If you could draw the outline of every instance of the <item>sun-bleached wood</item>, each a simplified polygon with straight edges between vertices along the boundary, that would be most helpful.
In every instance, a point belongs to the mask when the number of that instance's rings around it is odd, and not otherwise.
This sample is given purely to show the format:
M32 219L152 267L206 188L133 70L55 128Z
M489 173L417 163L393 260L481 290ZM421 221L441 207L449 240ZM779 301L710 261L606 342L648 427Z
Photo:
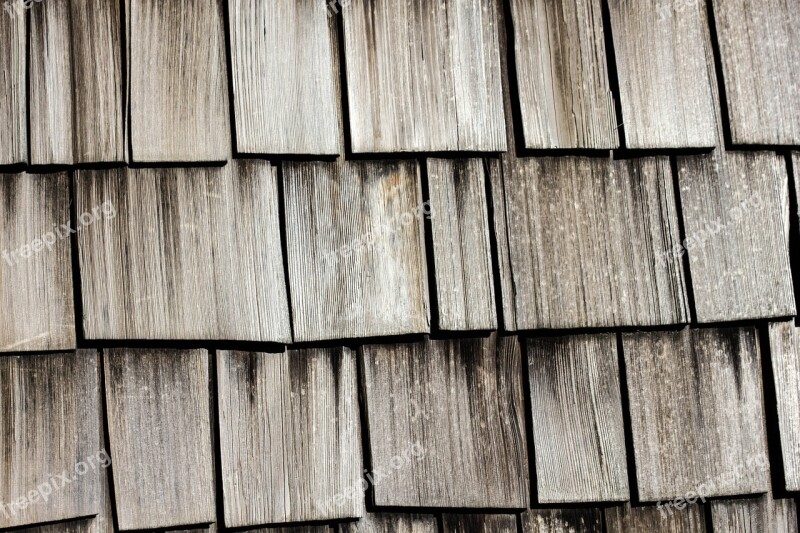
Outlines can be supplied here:
M746 0L711 1L713 6L720 52L732 142L739 145L800 145L800 78L796 75L800 65L800 42L796 35L800 22L800 12L794 2L787 0L761 0L757 2Z
M192 339L291 342L291 333L280 235L278 186L276 168L263 161L236 160L223 167L148 169L122 169L77 171L75 183L78 213L103 205L103 216L83 229L78 233L85 334L88 339Z
M442 518L443 524L443 533L517 533L517 521L515 515L505 514L444 514Z
M486 180L483 161L479 159L428 159L427 164L436 290L439 329L448 331L471 330L488 330L497 328L496 308L486 192Z
M26 76L27 56L26 52L27 32L27 17L18 9L0 16L0 34L3 40L0 49L0 166L27 162L27 137ZM9 7L17 4L4 4Z
M355 354L347 348L290 350L284 353L218 352L217 359L221 462L226 527L236 527L293 522L318 521L361 517L364 511L364 493L362 485L362 455Z
M337 529L338 533L438 533L437 516L430 515L403 513L367 513L363 518L355 522L346 522L339 525Z
M339 72L334 72L332 53L339 53L333 48L336 17L328 16L327 4L318 0L227 0L229 8L232 75L237 152L254 154L337 154L339 150L339 122L337 113L338 89L333 81Z
M490 165L495 227L498 249L504 326L509 330L665 325L685 323L689 320L688 302L681 260L666 253L680 242L679 223L669 158L651 157L629 160L616 160L571 156L556 158L505 159L503 164Z
M120 530L165 528L215 522L215 500L209 388L209 354L204 350L109 349L104 351L105 391L110 452L113 459L113 479L117 518Z
M798 532L797 509L795 501L791 499L774 499L770 493L758 498L750 499L718 500L711 502L711 512L714 531L733 533L794 533Z
M521 514L522 533L603 533L603 515L599 509L536 509L527 511Z
M613 94L610 88L603 31L601 0L575 0L568 2L552 2L548 0L510 0L511 7L518 96L521 114L525 146L532 149L573 148L596 149L610 149L619 146Z
M344 35L351 140L353 152L360 153L431 151L506 151L505 119L502 98L499 43L501 4L499 0L432 0L424 2L409 2L405 0L374 0L343 3Z
M494 333L488 337L456 340L426 340L418 343L362 346L363 382L374 483L375 506L481 508L525 508L529 501L528 461L526 446L520 346L517 337L501 337Z
M769 324L769 333L772 365L779 423L780 441L786 486L786 490L795 491L800 490L800 329L795 327L794 320Z
M221 161L229 159L232 151L223 11L223 0L185 0L178 2L155 0L126 0L128 79L128 92L130 99L131 160L138 162L180 162Z
M717 125L712 90L714 64L707 62L705 48L708 42L708 23L706 0L672 2L661 0L609 0L609 6L618 76L626 148L638 149L715 147Z
M83 350L76 352L0 357L0 441L0 517L0 527L8 528L96 515L101 511L100 463L97 459L101 451L99 408L99 359L96 351Z
M707 532L703 505L685 505L681 509L675 508L660 509L656 506L636 507L627 504L623 506L609 508L605 510L606 522L606 529L608 533L637 533L641 532L656 533L703 533Z
M75 229L70 220L69 205L69 181L66 173L40 175L26 174L0 174L0 256L0 304L6 311L0 323L0 352L60 350L74 349L76 345L76 329L74 312L70 236Z
M423 217L432 215L428 204L423 204L419 166L415 161L287 162L283 164L288 268L295 342L425 333L430 330L429 295L424 243Z
M684 329L679 331L622 334L638 490L640 501L653 501L765 493L770 487L758 336L755 328L731 329Z
M669 253L670 257L681 257L688 254L697 320L701 323L709 323L789 316L796 314L789 256L789 202L787 168L783 157L767 152L729 152L678 158L680 194L686 238Z
M538 501L543 504L564 503L621 501L629 500L625 439L616 339L613 334L528 339L527 346Z

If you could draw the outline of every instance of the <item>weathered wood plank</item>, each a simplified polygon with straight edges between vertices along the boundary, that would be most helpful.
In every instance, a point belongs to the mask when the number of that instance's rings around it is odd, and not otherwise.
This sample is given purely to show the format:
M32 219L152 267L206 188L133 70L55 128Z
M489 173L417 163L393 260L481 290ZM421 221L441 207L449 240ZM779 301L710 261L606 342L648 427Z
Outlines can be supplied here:
M603 533L603 515L599 509L535 509L527 511L521 515L522 533Z
M75 186L79 213L102 206L102 217L78 232L85 334L89 339L199 339L290 342L291 334L280 235L276 169L266 162L237 160L218 168L122 169L77 172Z
M209 359L206 350L167 350L111 349L104 352L105 383L110 451L114 461L113 480L118 524L121 530L163 528L215 522L215 501L209 389Z
M496 329L497 322L485 179L483 161L479 159L448 160L444 159L428 159L427 163L436 287L439 328L447 331Z
M514 51L525 147L535 149L561 148L610 149L619 145L613 96L610 89L603 32L601 0L579 0L572 2L550 2L546 0L511 0L514 35Z
M527 345L538 500L542 503L629 501L625 440L616 340L616 334L604 334L551 338L529 339Z
M706 61L706 49L709 31L706 0L675 2L660 0L611 0L609 5L618 75L626 147L636 149L715 147L717 127L715 105L712 92L714 65Z
M767 494L758 498L750 499L720 500L711 502L712 519L714 531L733 533L759 533L763 532L780 533L794 533L798 531L796 502L791 499L773 499L771 494Z
M237 147L238 152L256 154L338 154L340 131L337 107L339 96L334 81L335 75L332 54L332 33L336 31L335 18L328 16L325 3L318 0L285 0L265 2L258 0L228 0L230 19L232 77Z
M388 513L367 513L360 521L343 523L338 526L339 533L438 533L437 518L432 515Z
M759 347L756 329L685 329L679 331L623 334L623 348L626 366L631 420L639 497L642 501L752 494L769 490L769 463L767 454Z
M681 203L686 234L683 242L677 244L667 255L671 260L688 253L697 319L701 323L708 323L788 316L796 314L789 258L789 201L787 171L784 159L773 153L728 152L723 154L713 154L680 158L678 162Z
M2 35L2 46L0 46L0 166L28 162L27 133L26 81L27 59L26 49L27 35L27 19L15 3L4 3L5 15L0 18L0 35Z
M7 310L0 322L0 352L60 350L75 349L76 339L71 258L70 233L73 228L69 212L69 181L66 173L42 175L22 174L0 174L0 246L2 258L0 262L0 308Z
M0 526L4 528L29 525L95 515L101 510L100 462L98 458L101 451L99 417L99 361L97 352L84 350L76 352L2 357L0 363L0 441L4 444L0 448Z
M772 364L779 422L780 437L786 489L792 491L800 490L800 329L796 328L793 321L769 324L769 332Z
M423 217L432 215L428 204L422 204L420 169L415 161L356 162L286 162L283 167L289 279L295 342L396 335L428 332L430 328L429 296L424 243Z
M126 0L128 42L128 82L130 98L132 160L138 162L187 162L228 160L231 155L231 141L222 0L186 0L179 2L165 2L158 0Z
M800 145L800 80L797 75L800 64L800 43L795 36L800 23L800 12L793 3L786 0L764 0L757 2L745 0L712 1L715 17L725 88L732 140L734 144L755 145Z
M520 347L516 337L501 337L494 334L486 338L440 341L428 340L412 344L368 345L362 348L363 373L376 506L483 508L524 508L529 502L528 464L525 434Z
M352 150L357 152L462 151L504 151L506 147L505 120L502 100L501 77L498 35L502 18L499 0L437 0L429 2L408 2L404 0L372 0L346 3L343 8L345 49Z
M364 493L362 485L362 457L355 354L346 348L292 350L285 353L254 353L219 351L217 357L219 391L220 439L226 527L234 527L360 517L364 511Z
M498 245L505 329L511 330L662 325L688 322L689 314L683 269L679 258L667 254L681 239L669 160L665 157L612 161L608 159L577 157L557 158L506 159L501 174L496 166L491 173Z
M641 532L662 533L706 533L704 509L703 505L689 505L682 508L665 510L655 506L639 507L632 507L627 503L626 505L607 509L605 513L608 533L637 533Z
M491 515L487 514L443 514L443 533L517 533L517 520L515 515L495 514Z

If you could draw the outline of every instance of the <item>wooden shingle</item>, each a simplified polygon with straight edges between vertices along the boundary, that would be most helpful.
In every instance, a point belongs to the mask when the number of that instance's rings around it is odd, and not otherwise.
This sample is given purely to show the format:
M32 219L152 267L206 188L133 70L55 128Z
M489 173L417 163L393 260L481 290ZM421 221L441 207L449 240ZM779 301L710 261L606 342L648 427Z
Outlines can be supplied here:
M614 103L607 70L603 28L601 0L580 0L568 2L551 2L547 0L511 0L514 36L514 53L525 146L534 149L560 148L609 149L619 146Z
M346 348L292 350L285 353L254 353L219 351L217 355L222 481L225 498L225 526L232 527L361 517L364 510L364 492L362 474L362 457L355 354Z
M632 507L628 505L606 509L606 529L608 533L638 533L642 532L655 533L703 533L707 532L703 505L688 505L682 504L682 508L660 508L656 506Z
M437 520L434 515L389 513L369 513L357 522L345 522L338 526L338 533L437 533L438 529Z
M505 119L502 98L499 41L501 10L499 0L432 0L424 2L401 0L348 1L343 7L345 51L352 151L356 153L431 151L504 151L506 147Z
M761 374L761 360L756 329L685 329L680 331L623 334L623 348L626 367L638 491L641 501L751 494L769 491L769 462L767 454Z
M738 533L794 533L798 532L797 509L795 501L791 499L774 499L770 493L758 498L750 499L721 500L713 501L711 505L713 527L715 532Z
M615 334L528 339L528 358L538 501L542 503L625 501L629 499L624 427L616 341Z
M290 342L291 333L280 236L276 168L263 161L236 160L223 167L160 169L121 169L82 171L75 174L78 213L103 206L103 217L78 232L85 334L89 339L199 339Z
M787 490L796 491L800 490L800 331L792 321L769 324L769 331L772 365L776 398L785 481Z
M679 224L669 159L664 157L614 161L599 158L563 157L551 158L507 159L504 164L491 167L492 191L500 270L504 323L507 330L663 325L688 322L689 314L683 270L680 260L667 252L680 242Z
M74 310L70 236L77 228L70 220L69 205L69 181L66 173L41 175L25 174L0 174L0 276L0 306L7 311L0 323L0 352L59 350L75 349L76 344L76 331Z
M716 83L713 64L706 61L706 48L709 42L706 0L671 2L660 0L610 0L609 5L618 74L626 147L636 149L703 147L715 146L717 129L715 104L713 98L712 83Z
M113 461L113 478L117 517L120 530L164 528L209 523L216 521L209 387L209 356L205 350L170 350L112 349L104 353L105 389L110 450Z
M493 333L490 337L456 340L428 340L413 344L367 345L362 348L362 357L366 407L376 506L483 508L524 508L529 502L528 465L525 434L520 348L517 337L500 337Z
M164 2L160 0L126 0L126 11L128 58L128 90L130 105L131 160L138 162L187 162L228 160L231 154L231 138L222 0L186 0L179 2Z
M103 503L100 482L101 459L109 456L101 449L99 415L99 359L96 351L83 350L78 352L0 357L0 443L0 520L0 527L5 528L79 518L99 514Z
M27 19L22 9L23 3L7 3L2 7L14 9L0 17L0 35L2 35L2 46L0 46L0 166L27 162L28 153L27 142L26 70L27 62L26 48L27 34Z
M603 515L599 509L536 509L526 511L521 515L522 533L603 533Z
M439 328L447 331L496 329L497 322L486 191L486 179L482 159L428 159L427 163L436 290Z
M514 515L504 514L444 514L442 518L443 526L443 533L517 533L517 520Z
M360 161L356 162L286 162L283 168L288 266L295 342L424 333L430 330L429 295L424 243L423 217L432 214L428 204L423 204L419 165L414 161Z

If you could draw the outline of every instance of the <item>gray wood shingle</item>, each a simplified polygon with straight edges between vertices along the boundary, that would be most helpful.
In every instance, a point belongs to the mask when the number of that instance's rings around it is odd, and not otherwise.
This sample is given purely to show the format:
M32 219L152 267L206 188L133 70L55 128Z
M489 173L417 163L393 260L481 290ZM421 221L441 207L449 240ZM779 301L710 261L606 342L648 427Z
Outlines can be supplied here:
M516 516L504 514L444 514L442 518L443 533L517 533L517 521Z
M599 509L535 509L528 510L521 515L522 533L603 533L603 515Z
M637 533L641 532L656 533L703 533L707 532L703 505L689 505L679 509L660 509L656 506L638 507L632 507L628 505L606 509L605 513L607 533Z
M773 376L776 396L784 474L787 490L796 491L800 490L800 331L792 321L769 324L769 333Z
M711 502L712 520L714 531L733 533L794 533L798 531L797 514L797 509L795 501L791 499L774 499L770 493L760 497L752 499L720 500Z
M0 166L27 162L28 155L27 133L26 78L27 56L26 52L27 32L27 19L21 9L17 9L0 17L0 34L4 37L0 48ZM16 4L4 4L4 7L18 6Z
M369 513L357 522L348 522L340 524L338 528L338 533L437 533L438 529L437 520L434 515L389 513Z

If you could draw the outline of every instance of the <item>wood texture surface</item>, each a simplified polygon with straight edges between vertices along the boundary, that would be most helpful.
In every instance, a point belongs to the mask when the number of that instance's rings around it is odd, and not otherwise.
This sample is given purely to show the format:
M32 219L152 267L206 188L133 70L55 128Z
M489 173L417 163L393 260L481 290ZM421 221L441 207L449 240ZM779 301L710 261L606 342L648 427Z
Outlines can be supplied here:
M113 479L117 519L120 530L163 528L215 522L215 492L213 479L214 461L212 450L211 421L209 389L209 356L205 350L171 350L111 349L104 352L105 390L110 451L114 462Z
M521 533L603 533L603 515L599 509L536 509L524 512L521 516Z
M715 146L717 126L712 84L716 82L713 63L707 63L706 49L709 31L706 1L622 0L610 0L609 4L622 110L626 147L634 149L705 147Z
M14 10L13 14L5 13L0 18L0 34L2 38L0 49L0 166L27 162L28 155L27 132L26 78L27 56L26 52L27 34L27 18ZM14 4L8 4L9 8Z
M6 311L0 323L0 352L59 350L75 349L76 341L70 239L71 223L69 209L69 181L66 173L40 175L26 174L0 174L0 304Z
M500 265L504 323L507 330L663 325L688 322L689 315L683 270L680 259L666 253L680 242L679 224L669 159L665 157L614 161L598 158L562 157L553 158L507 159L501 172L497 165L491 169L493 204Z
M360 520L356 522L345 522L338 526L338 533L437 533L438 529L437 520L434 515L387 513L368 513Z
M219 396L220 439L226 527L234 527L360 517L364 511L364 491L362 485L362 456L355 354L346 348L294 350L285 353L254 353L219 351L217 357Z
M128 39L128 85L130 101L131 160L138 162L191 162L228 160L231 155L231 138L222 0L184 0L180 2L164 2L160 0L126 0L126 15Z
M31 5L30 68L30 133L31 164L47 165L124 161L123 102L120 14L120 3L110 0L55 0Z
M697 320L701 323L707 323L788 316L796 314L789 258L789 203L787 170L784 158L768 152L729 152L688 157L678 159L680 192L686 237L668 254L671 259L688 254Z
M684 329L679 331L623 334L623 348L626 367L631 422L639 497L642 501L752 494L769 491L769 462L767 454L760 360L756 329Z
M773 499L771 494L767 494L758 498L750 499L720 500L711 502L712 519L714 531L733 533L759 533L763 532L780 533L794 533L798 531L797 514L797 509L795 501L791 499Z
M428 332L430 328L429 296L424 243L423 217L433 214L422 200L419 165L413 161L361 162L286 162L283 167L288 265L295 342L396 335Z
M769 324L769 332L772 364L779 422L780 440L783 461L784 475L787 490L796 491L800 490L800 331L792 321Z
M481 508L523 508L529 504L528 466L525 433L520 349L517 337L500 337L493 334L486 338L418 342L410 344L367 345L362 348L363 373L371 458L374 475L374 502L376 506Z
M637 533L641 532L658 533L703 533L707 532L703 505L691 505L685 506L681 509L662 510L655 506L639 507L632 507L628 505L606 509L606 529L608 533Z
M610 149L619 145L613 95L609 84L603 30L601 0L578 0L570 2L551 2L547 0L511 0L517 85L526 148L539 149L561 148Z
M517 533L517 521L516 516L508 514L443 514L443 533Z
M552 338L529 339L527 344L538 502L546 503L629 501L624 425L615 334L603 334Z
M77 352L1 357L0 363L0 443L0 520L0 528L15 527L95 515L99 513L102 505L98 453L101 449L99 420L99 360L96 351L81 350Z
M75 186L79 214L103 206L102 217L78 232L85 334L90 339L195 339L290 342L291 334L280 234L276 169L265 162L236 160L223 167L162 169L116 169L77 172Z
M497 320L486 192L486 178L482 159L428 159L427 164L431 219L439 329L450 331L471 330L489 330L497 328Z
M229 0L232 75L237 147L238 152L265 154L336 154L339 150L340 127L337 113L338 91L332 53L339 53L334 48L335 18L328 16L325 3L318 0L284 0L264 2L259 0Z
M345 51L352 150L356 152L463 151L504 151L506 147L505 121L502 99L499 41L501 10L499 0L433 0L426 2L399 0L369 0L347 3L343 6Z
M757 2L745 0L712 1L715 17L726 95L732 142L736 144L755 145L800 145L800 79L796 74L800 66L800 43L795 36L800 23L800 12L794 2L787 0L764 0Z

